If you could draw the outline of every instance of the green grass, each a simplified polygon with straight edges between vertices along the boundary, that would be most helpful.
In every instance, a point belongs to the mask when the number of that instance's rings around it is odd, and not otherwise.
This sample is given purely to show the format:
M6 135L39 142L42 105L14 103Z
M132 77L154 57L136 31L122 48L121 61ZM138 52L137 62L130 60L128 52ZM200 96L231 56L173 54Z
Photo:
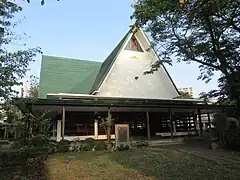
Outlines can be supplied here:
M132 151L110 152L94 152L74 153L56 154L50 157L46 162L46 166L48 178L53 180L70 179L72 180L77 179L99 179L97 180L106 179L115 179L113 180L122 179L126 180L135 179L174 179L185 179L183 180L192 179L196 180L209 179L238 179L240 174L238 170L228 168L209 161L172 150L166 149L155 149L148 148L140 150Z

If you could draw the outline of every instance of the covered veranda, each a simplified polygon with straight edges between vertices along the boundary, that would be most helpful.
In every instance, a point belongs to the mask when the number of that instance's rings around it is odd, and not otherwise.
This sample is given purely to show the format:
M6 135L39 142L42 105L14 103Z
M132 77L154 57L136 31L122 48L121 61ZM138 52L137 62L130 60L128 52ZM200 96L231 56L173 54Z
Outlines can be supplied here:
M31 108L33 112L41 112L50 111L53 124L53 138L59 141L62 139L72 140L77 138L83 140L87 138L102 139L106 139L104 130L100 125L103 118L106 118L109 110L115 120L115 124L129 124L130 134L131 138L140 137L148 139L153 139L157 138L196 135L200 135L203 131L202 114L207 115L209 124L211 120L210 115L217 112L227 110L235 110L234 106L219 105L207 104L203 101L199 100L173 99L151 99L133 98L111 97L103 97L91 95L52 94L49 94L47 99L39 99L30 103L25 103ZM112 128L112 139L115 138L114 128Z

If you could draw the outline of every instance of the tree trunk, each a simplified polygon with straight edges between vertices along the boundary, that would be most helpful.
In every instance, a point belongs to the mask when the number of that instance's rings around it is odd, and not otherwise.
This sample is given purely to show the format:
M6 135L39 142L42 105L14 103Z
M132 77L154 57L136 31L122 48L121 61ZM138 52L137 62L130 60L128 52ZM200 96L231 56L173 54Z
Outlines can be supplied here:
M107 140L110 144L111 142L111 127L107 127L107 134L106 132L107 138Z
M4 133L4 139L7 139L7 132L8 134L7 126L5 126Z

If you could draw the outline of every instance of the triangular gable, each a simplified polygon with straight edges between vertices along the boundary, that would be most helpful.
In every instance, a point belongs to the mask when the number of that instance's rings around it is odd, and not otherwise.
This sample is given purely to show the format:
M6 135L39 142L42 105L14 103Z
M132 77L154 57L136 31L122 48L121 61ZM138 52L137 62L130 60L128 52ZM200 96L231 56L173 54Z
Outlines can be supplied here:
M150 45L150 43L147 37L141 28L134 26L133 26L124 37L112 52L107 58L102 65L102 66L93 85L91 92L93 94L97 93L101 88L103 85L103 84L109 75L110 72L114 65L116 60L121 52L124 50L133 50L128 47L129 46L134 37L134 32L135 34L138 30L142 34L145 40L144 41L145 45L145 49L138 43L140 42L136 39L135 45L139 47L136 47L141 49L137 50L139 52L147 51L146 49L149 49ZM179 94L178 90L175 85L169 74L166 69L164 65L162 65L164 71L165 71L167 78L169 78L170 82L177 93L178 94ZM152 48L154 56L159 60L159 58L153 48ZM147 45L148 48L146 48Z
M170 75L163 63L162 62L162 67L163 67L168 77L176 90L178 94L179 96L180 94L180 93L178 89ZM150 41L142 29L140 27L140 30L146 39L150 47L151 44ZM152 47L152 49L154 53L154 55L159 59L157 60L161 61L155 49Z
M129 40L125 48L125 50L137 51L138 52L143 52L143 49L134 35L133 34L130 40Z
M122 48L132 31L132 27L114 49L111 53L106 59L103 63L100 69L93 85L91 90L91 94L94 94L94 91L97 91L100 87L108 73L109 72L117 57L117 56L122 49Z

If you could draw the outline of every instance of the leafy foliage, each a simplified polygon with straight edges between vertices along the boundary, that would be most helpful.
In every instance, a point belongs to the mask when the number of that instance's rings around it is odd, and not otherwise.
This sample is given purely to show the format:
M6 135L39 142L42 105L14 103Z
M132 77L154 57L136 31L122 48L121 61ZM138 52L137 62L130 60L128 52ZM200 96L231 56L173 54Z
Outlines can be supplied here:
M211 91L210 96L221 97L226 96L232 100L239 102L240 86L240 58L239 54L240 42L240 4L239 0L234 0L230 1L226 0L196 0L186 1L184 5L174 0L138 0L134 6L135 11L134 12L132 18L135 18L137 25L144 26L146 30L150 33L153 40L153 44L158 51L162 61L165 62L171 63L171 58L175 56L179 62L182 61L188 63L195 62L199 64L201 75L200 73L199 79L209 82L216 71L219 71L222 75L219 81L219 90ZM161 61L154 65L153 70L154 72L161 62Z
M39 135L32 137L27 140L23 139L14 142L11 147L8 151L2 151L0 154L1 165L4 166L8 166L19 165L24 162L30 162L34 161L35 162L39 162L47 158L48 154L52 153L55 151L54 147L52 143L47 136L39 134Z
M103 141L97 141L94 147L94 150L106 150L107 147L105 142Z
M17 93L12 87L17 85L17 86L22 84L20 81L25 75L28 69L29 64L34 61L36 54L41 52L40 48L36 48L19 50L15 52L8 52L7 46L15 41L19 40L19 37L14 35L14 34L11 30L16 24L12 22L14 15L22 10L22 8L12 1L8 0L1 0L0 9L1 22L0 23L0 99L8 99Z
M70 141L66 140L62 140L58 142L57 147L57 152L58 152L62 153L67 152L69 151Z
M30 82L30 87L28 91L28 95L30 98L37 99L38 97L38 86L39 78L35 76L31 75L30 77L29 84Z
M4 121L7 125L4 127L7 128L8 133L12 134L12 135L14 134L15 139L19 139L21 135L21 130L22 130L24 126L24 122L22 120L23 116L24 116L20 110L19 109L19 108L12 104L11 103L10 101L6 101L1 107L1 115L0 113L1 119L4 119Z
M180 96L175 97L175 99L193 99L193 98L190 94L186 92L187 93L180 91Z
M43 6L45 4L45 0L40 0L40 4ZM29 3L32 1L28 0L26 1ZM59 1L61 0L56 0Z
M149 143L145 141L137 141L135 145L137 147L145 147L149 146Z
M115 148L119 151L129 150L129 146L127 145L121 144Z
M232 117L228 117L225 113L218 113L214 115L213 125L215 126L215 135L217 139L220 146L230 148L236 150L240 150L240 120Z

